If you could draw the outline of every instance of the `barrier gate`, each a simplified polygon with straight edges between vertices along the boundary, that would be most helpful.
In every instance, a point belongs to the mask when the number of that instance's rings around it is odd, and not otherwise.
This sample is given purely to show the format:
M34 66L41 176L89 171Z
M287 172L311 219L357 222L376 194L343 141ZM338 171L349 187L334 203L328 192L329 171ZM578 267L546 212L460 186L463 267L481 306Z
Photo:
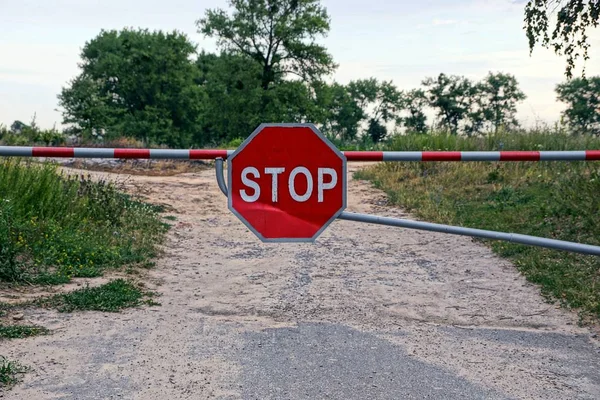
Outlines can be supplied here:
M49 147L30 147L0 146L0 156L11 157L82 158L199 160L214 160L218 186L227 199L229 209L253 232L264 242L313 242L333 220L337 219L490 239L592 255L600 256L600 246L577 243L525 235L453 226L350 212L346 212L347 172L346 164L353 161L374 162L432 162L437 161L458 162L481 161L507 162L522 161L600 161L600 150L574 151L469 151L463 152L449 151L350 151L340 152L313 124L261 124L237 150L217 150L207 149L191 150ZM224 161L228 161L227 182L224 176Z

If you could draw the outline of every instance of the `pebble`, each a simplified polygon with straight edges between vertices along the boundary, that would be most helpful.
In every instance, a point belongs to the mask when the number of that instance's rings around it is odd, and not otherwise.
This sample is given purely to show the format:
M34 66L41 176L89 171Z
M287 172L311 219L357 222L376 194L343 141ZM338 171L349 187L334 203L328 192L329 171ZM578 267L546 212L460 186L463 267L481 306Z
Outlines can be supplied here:
M24 319L24 314L22 313L17 313L19 314L14 314L12 317L13 320L19 321Z

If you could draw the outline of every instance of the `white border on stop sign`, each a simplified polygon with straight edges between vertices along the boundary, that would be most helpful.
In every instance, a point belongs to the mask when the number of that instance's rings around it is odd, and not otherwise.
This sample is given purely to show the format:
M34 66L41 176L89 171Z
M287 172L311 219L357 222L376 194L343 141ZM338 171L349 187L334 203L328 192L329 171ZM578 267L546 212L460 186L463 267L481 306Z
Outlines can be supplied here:
M228 204L229 210L235 215L263 242L269 243L270 242L314 242L327 227L344 211L347 206L347 160L344 154L325 137L313 123L261 123L253 132L227 159L228 163L247 146L250 141L260 133L264 128L271 127L298 127L309 128L332 150L339 156L342 161L342 207L310 238L280 238L270 239L263 236L238 212L233 208L232 201L232 169L228 164L228 185L229 189Z

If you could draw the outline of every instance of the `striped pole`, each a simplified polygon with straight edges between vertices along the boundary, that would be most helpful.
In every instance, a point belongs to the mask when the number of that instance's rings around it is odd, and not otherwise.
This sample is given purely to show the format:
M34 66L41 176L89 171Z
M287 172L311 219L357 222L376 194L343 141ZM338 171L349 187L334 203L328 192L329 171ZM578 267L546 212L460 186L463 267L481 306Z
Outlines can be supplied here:
M479 151L426 151L422 152L366 151L350 151L344 152L348 161L416 161L420 162L435 161L449 161L453 162L460 161L583 161L600 160L600 150L588 150L586 151Z
M600 149L583 151L473 151L425 151L421 152L403 151L347 151L343 152L348 161L362 161L369 162L392 161L422 162L437 161L447 161L451 162L464 161L585 161L600 160ZM108 148L37 147L0 146L0 156L13 157L85 158L132 159L168 159L191 160L213 160L217 158L227 158L235 150L203 149L160 149Z

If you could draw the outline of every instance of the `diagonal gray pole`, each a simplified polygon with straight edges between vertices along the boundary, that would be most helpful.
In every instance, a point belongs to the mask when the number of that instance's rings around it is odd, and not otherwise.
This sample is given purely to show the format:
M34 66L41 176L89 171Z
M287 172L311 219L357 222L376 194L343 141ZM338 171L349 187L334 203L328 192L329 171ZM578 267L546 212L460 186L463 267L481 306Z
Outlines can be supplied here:
M411 229L431 231L466 236L505 241L572 252L584 254L600 256L600 246L589 245L526 235L484 230L409 220L356 213L346 212L342 212L338 218L344 220L384 225ZM228 196L228 189L225 182L223 172L223 158L216 158L215 163L216 177L219 188L225 196Z
M560 250L584 254L600 256L600 246L589 245L525 235L484 230L438 224L371 215L347 212L343 212L338 218L344 220L369 223L413 229L430 231L488 239L501 240L516 243Z

